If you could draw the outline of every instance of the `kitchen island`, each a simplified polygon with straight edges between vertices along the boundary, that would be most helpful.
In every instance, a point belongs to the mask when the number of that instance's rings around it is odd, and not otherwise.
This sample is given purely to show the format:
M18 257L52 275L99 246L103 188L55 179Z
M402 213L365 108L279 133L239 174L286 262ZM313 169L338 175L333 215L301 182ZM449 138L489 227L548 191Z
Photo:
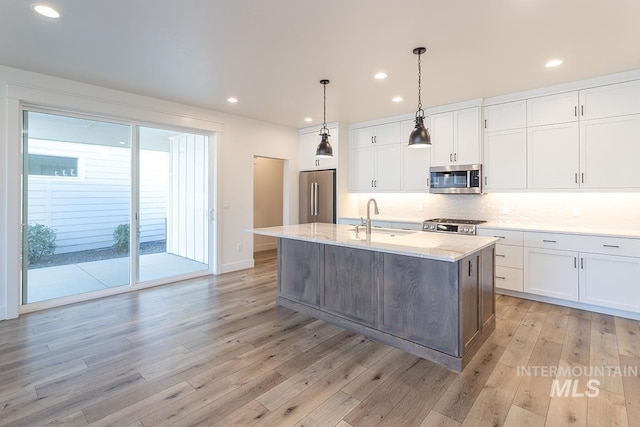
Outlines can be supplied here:
M367 236L362 229L358 234L353 226L314 223L255 229L253 233L278 237L278 275L277 298L278 304L356 332L458 371L462 370L474 354L495 328L495 301L494 264L495 238L385 229L375 229Z

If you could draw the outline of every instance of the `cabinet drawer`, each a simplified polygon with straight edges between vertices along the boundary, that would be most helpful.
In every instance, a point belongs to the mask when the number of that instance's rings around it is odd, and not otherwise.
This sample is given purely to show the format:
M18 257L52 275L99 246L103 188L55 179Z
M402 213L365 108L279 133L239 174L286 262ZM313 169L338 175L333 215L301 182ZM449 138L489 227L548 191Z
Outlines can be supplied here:
M523 291L523 270L515 268L496 266L495 282L496 288L509 290L521 292Z
M582 250L584 236L574 235L568 234L550 233L524 232L524 246L534 248L539 248L561 250L579 251Z
M508 245L522 246L523 242L523 231L506 230L500 229L482 228L478 228L478 235L483 236L495 237L502 239L497 243Z
M495 257L496 266L501 266L506 267L517 268L522 269L523 265L523 246L512 246L510 245L496 244Z
M581 252L593 253L610 255L627 256L640 257L640 239L611 237L591 236L583 236L581 240Z

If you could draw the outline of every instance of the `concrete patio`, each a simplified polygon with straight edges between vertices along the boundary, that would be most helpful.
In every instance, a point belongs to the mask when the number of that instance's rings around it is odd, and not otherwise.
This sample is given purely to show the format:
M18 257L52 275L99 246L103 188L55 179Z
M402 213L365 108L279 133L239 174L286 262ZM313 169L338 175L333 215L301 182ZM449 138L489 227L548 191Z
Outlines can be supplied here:
M28 299L27 303L31 303L110 288L129 285L129 258L125 257L98 261L35 269L28 271ZM169 253L157 253L155 254L141 255L139 261L140 283L166 277L170 277L207 269L208 265Z

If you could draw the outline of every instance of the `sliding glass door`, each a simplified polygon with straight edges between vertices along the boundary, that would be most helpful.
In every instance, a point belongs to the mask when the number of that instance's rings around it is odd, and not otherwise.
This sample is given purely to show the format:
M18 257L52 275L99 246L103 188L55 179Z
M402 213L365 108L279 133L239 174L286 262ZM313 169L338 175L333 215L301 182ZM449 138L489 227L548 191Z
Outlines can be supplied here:
M209 187L210 149L208 136L99 119L34 110L23 111L23 245L22 304L28 304L95 292L109 293L109 288L134 287L138 283L164 283L176 278L207 274L210 270L210 238L213 227L208 215L211 204Z
M22 303L26 304L116 287L130 285L130 268L128 231L131 208L131 160L130 127L125 124L25 110L23 117L23 276Z
M138 195L139 215L139 244L138 281L143 282L179 275L209 270L209 160L209 137L202 135L138 126L137 133L139 144L139 191Z

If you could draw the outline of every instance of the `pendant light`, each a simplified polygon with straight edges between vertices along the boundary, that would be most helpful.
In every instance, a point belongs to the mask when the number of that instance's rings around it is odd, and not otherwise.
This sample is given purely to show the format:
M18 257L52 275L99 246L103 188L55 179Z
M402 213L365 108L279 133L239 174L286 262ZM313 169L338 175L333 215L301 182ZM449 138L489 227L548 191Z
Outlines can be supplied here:
M415 129L411 132L408 145L413 148L418 148L431 146L430 134L428 129L424 125L425 112L422 108L421 97L421 55L426 52L426 47L419 47L414 49L413 48L413 53L418 56L418 108L415 117Z
M332 158L333 156L332 147L329 141L329 131L327 127L326 120L326 85L329 84L329 80L325 79L319 81L324 86L323 119L323 125L320 131L321 141L317 148L316 153L316 157L321 158Z

